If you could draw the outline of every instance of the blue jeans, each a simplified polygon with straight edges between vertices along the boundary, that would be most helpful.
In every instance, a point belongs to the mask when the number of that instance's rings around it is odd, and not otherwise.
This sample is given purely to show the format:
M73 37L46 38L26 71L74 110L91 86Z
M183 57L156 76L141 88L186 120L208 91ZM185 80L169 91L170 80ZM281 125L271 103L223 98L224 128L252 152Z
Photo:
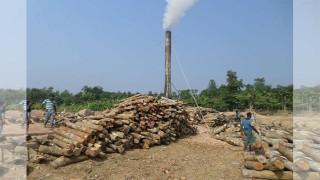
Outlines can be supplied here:
M54 126L55 111L53 110L48 110L46 113L45 117L45 121L44 126L46 126L48 122L49 118L50 120L50 127L53 128Z

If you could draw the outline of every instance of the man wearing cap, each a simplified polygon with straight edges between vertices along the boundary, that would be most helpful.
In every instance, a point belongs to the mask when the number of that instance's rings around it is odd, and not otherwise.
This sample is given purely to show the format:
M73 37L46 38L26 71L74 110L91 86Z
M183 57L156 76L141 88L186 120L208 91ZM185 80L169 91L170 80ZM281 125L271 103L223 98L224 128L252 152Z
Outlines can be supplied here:
M255 138L252 131L254 130L258 135L260 133L256 130L254 121L251 120L252 113L251 115L250 111L248 114L247 112L247 118L241 120L241 127L240 125L242 136L245 136L245 144L244 148L245 152L247 150L247 146L249 146L249 150L252 151L252 145L255 141Z

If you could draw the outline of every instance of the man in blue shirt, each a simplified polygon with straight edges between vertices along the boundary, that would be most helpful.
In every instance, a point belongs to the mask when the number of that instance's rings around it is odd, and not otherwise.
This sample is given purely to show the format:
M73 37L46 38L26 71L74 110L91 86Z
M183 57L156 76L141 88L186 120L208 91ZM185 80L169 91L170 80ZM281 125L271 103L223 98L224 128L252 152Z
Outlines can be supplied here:
M253 121L251 119L252 114L250 112L248 113L247 114L247 118L241 120L241 127L240 125L242 136L245 136L245 143L244 150L247 150L247 146L249 146L249 150L252 151L252 145L255 141L255 138L252 132L254 130L258 135L259 133L254 126L255 125Z
M42 106L44 107L46 111L45 118L44 126L45 128L47 124L49 119L50 119L50 127L51 129L54 128L54 118L57 112L56 107L56 101L54 99L54 95L50 95L49 98L50 99L47 99L42 102Z

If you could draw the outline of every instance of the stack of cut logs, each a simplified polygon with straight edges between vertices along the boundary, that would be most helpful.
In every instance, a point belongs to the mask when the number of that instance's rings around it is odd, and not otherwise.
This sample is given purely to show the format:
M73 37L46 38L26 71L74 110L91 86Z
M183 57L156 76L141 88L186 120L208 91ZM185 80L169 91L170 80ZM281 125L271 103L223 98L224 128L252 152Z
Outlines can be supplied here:
M222 124L219 123L219 126L214 127L212 130L213 136L214 138L219 140L224 141L232 145L239 146L243 147L244 145L243 141L241 137L240 126L240 122L236 120L234 116L227 116L223 115L222 117L225 117L225 120L219 120L219 122L224 122L226 123Z
M267 129L263 127L260 128L260 135L255 134L256 140L252 146L254 152L245 152L244 160L243 177L269 179L292 179L294 167L293 162L293 138L292 131L285 129L287 128L274 127L270 129L270 124Z
M214 112L215 117L218 113L219 112L211 108L197 107L186 107L186 111L189 113L190 117L191 124L201 124L205 123L203 121L204 117L208 117L207 118L211 117ZM209 115L210 114L212 115Z
M235 120L235 116L234 115L230 115L228 116L221 112L217 113L209 113L204 116L203 117L203 121L201 121L201 124L206 124L210 127L216 127L224 125L230 123L230 122Z
M319 128L315 127L309 127L305 125L301 124L295 124L294 131L294 143L295 147L293 153L293 157L295 168L294 179L320 179L320 133Z
M105 153L124 153L126 149L135 148L142 148L147 149L151 146L165 144L169 144L177 140L179 137L196 133L196 128L189 125L188 122L189 115L184 109L181 102L165 99L158 100L156 97L138 94L123 100L113 106L115 107L105 114L97 116L89 116L76 122L66 121L64 123L65 125L53 130L54 134L47 137L52 141L37 141L40 145L37 150L41 153L62 156L54 161L50 164L57 168L75 162L87 159L90 157L105 157Z
M263 124L257 129L260 131L260 135L255 134L256 140L252 147L253 147L253 151L244 153L244 167L242 171L244 179L245 178L278 179L292 179L293 175L293 141L292 128L285 128L277 124L273 123L274 124ZM232 120L227 123L223 125L216 127L212 129L213 137L219 140L224 141L232 145L244 147L244 140L241 135L240 128L240 122Z

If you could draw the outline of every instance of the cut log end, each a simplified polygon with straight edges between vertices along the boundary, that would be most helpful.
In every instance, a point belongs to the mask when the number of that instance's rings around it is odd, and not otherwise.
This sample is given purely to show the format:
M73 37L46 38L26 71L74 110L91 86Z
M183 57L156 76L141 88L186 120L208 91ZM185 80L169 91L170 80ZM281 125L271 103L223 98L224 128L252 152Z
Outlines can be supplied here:
M244 163L244 167L248 169L260 171L263 170L264 167L262 163L254 161L247 161Z
M308 171L310 169L310 165L309 164L306 160L302 159L296 159L294 162L295 167L294 169L298 171Z
M285 168L284 165L283 159L279 157L275 158L275 160L273 162L274 166L279 170L283 170Z

